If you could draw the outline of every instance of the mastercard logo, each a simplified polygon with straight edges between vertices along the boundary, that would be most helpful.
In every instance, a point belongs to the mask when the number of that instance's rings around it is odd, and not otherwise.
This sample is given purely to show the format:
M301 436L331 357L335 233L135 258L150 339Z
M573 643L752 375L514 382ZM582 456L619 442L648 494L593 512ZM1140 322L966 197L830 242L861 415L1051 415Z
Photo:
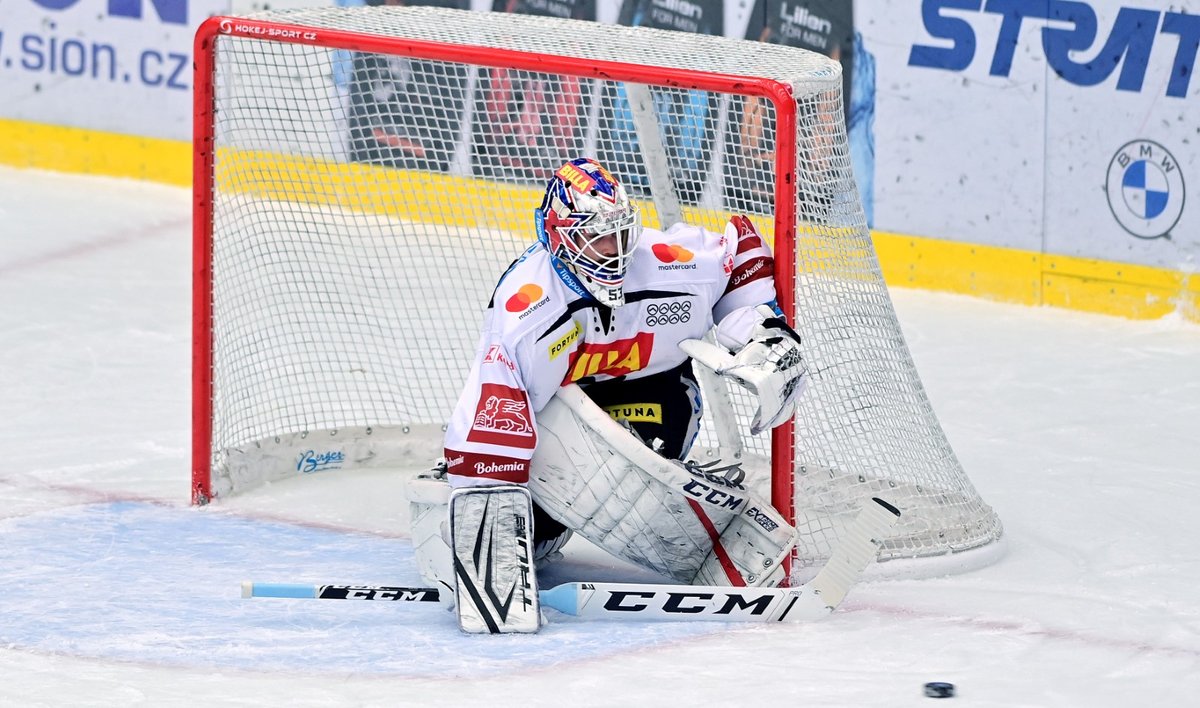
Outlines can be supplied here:
M654 255L661 261L665 263L679 262L684 263L690 262L694 258L694 253L676 244L655 244L652 248Z
M541 299L544 293L543 289L534 283L529 283L524 285L512 296L507 301L505 307L510 312L520 312L526 309L533 303Z

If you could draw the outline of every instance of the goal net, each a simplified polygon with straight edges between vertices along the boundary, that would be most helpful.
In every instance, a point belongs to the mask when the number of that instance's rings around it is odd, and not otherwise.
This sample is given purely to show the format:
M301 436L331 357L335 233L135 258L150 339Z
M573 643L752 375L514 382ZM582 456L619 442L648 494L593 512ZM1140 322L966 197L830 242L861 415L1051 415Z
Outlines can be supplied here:
M842 527L869 496L884 497L903 511L900 530L884 549L881 560L938 556L994 546L1002 526L965 475L922 388L883 281L854 185L843 118L841 68L836 62L805 50L715 37L548 18L415 7L305 9L208 20L198 31L195 132L195 296L193 500L199 504L279 478L373 466L426 466L440 454L441 436L472 362L484 311L499 275L534 239L532 215L552 171L572 157L595 156L626 183L650 227L664 228L682 219L719 232L732 214L747 214L775 248L779 302L802 337L812 381L793 421L768 434L749 436L750 400L702 370L707 410L694 455L699 462L738 458L803 536L792 579L825 560Z

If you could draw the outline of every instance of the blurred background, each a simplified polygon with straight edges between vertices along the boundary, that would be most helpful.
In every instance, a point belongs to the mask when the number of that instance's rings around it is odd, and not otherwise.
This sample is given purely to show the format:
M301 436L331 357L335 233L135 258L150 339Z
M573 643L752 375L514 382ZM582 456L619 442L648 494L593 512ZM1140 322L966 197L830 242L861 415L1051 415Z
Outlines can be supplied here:
M1193 78L1200 41L1200 1L1120 0L993 2L970 0L433 0L432 4L650 26L801 46L838 59L844 68L846 117L857 183L888 283L1034 305L1048 305L1135 318L1157 318L1173 313L1199 321L1200 283L1194 276L1200 247L1200 82ZM197 25L208 16L331 4L332 0L0 0L0 164L134 178L185 186L191 183L192 39ZM412 65L346 55L326 79L343 93L348 115L334 149L339 159L437 171L451 166L421 164L425 152L446 154L446 143L468 138L426 129L429 111L447 109L439 96L417 105L393 106L389 83L406 81ZM512 126L493 135L470 136L472 146L498 140L584 142L586 91L578 86L528 85L493 71L478 83L507 100L479 102L461 94L451 110L490 110L490 124ZM725 157L701 140L690 154L699 175L723 156L730 166L755 159L753 125L734 125ZM476 150L463 168L489 178L496 169L530 176L548 168L537 163L497 166ZM698 122L714 107L701 102L692 108ZM686 142L689 125L678 125L672 134Z

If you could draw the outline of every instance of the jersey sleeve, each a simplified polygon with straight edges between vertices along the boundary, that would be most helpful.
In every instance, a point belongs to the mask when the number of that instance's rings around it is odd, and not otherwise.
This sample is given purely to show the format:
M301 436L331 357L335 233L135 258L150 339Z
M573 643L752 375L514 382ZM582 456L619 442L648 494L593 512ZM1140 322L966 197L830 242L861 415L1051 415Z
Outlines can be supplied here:
M714 308L714 320L717 324L716 337L725 346L735 351L748 341L751 331L763 318L755 309L758 305L769 304L775 307L776 294L774 262L772 252L746 216L733 216L726 227L723 240L726 248L726 263L730 264L728 281Z
M529 264L501 279L487 313L479 345L461 394L447 426L443 449L452 486L504 483L525 484L528 480L529 464L537 444L536 413L561 385L568 356L556 356L546 334L558 331L550 323L561 320L561 329L571 328L572 320L562 318L564 299L541 270Z
M508 342L491 327L485 333L461 395L447 426L444 453L452 486L510 482L524 484L528 479L529 462L537 443L536 422L530 395L516 351L520 348L520 341Z

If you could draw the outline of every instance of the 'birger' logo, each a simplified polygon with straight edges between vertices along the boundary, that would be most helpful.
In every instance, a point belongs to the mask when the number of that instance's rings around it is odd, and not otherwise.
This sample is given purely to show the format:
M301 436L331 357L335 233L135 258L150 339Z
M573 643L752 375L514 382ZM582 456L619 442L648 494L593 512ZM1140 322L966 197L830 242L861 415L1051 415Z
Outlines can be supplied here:
M664 263L689 263L694 257L694 253L679 245L675 244L660 244L652 245L652 251L657 258Z
M297 467L297 471L307 474L334 469L340 469L345 461L345 453L339 450L334 450L318 452L310 449L301 453Z
M563 384L572 383L584 378L597 375L620 376L639 371L648 365L653 347L654 333L642 332L634 337L607 343L586 343L573 354Z
M529 308L531 304L535 303L543 297L544 292L541 287L533 283L527 283L520 288L517 292L507 300L505 307L508 312L521 312Z

